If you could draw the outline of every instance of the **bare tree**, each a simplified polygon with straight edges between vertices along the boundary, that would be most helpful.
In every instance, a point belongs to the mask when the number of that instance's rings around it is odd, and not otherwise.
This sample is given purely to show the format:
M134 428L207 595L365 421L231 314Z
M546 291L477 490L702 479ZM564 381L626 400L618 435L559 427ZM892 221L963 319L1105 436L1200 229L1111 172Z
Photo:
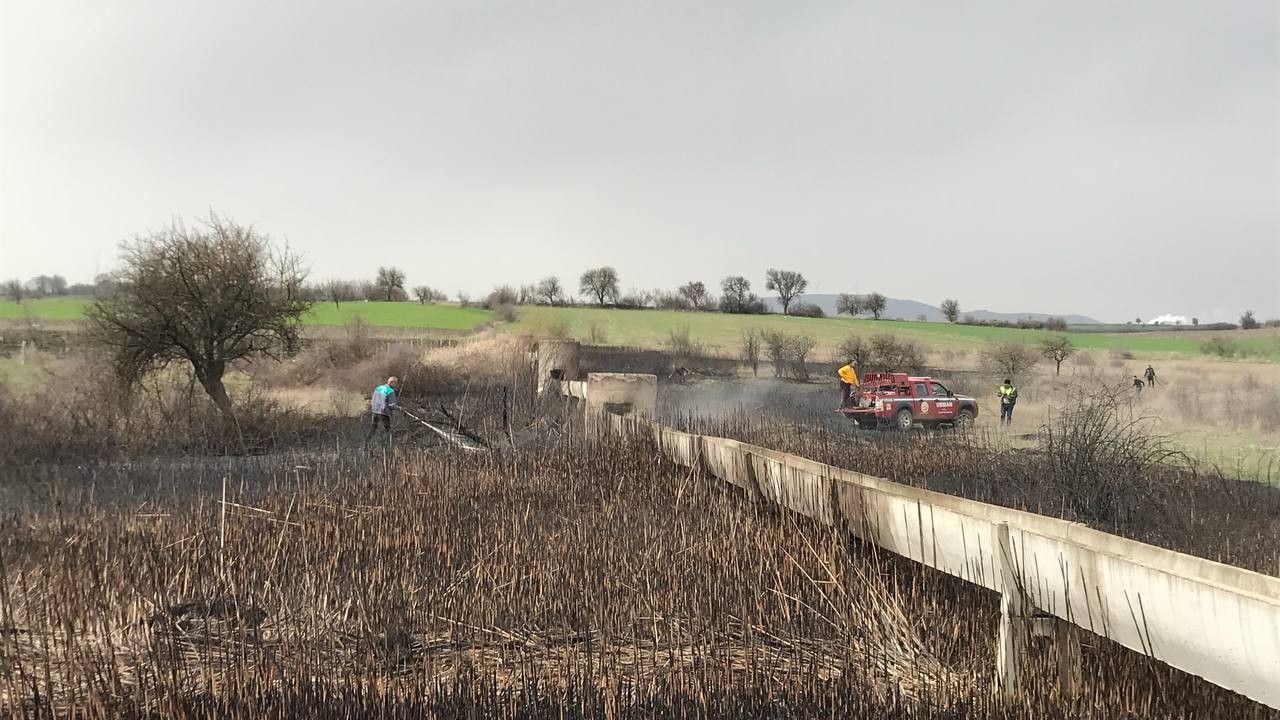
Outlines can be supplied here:
M947 298L942 303L940 307L942 313L948 322L955 323L958 321L960 314L960 305L957 299Z
M861 296L845 293L841 293L837 298L835 309L837 314L847 314L855 317L864 311L863 302Z
M862 301L864 311L871 313L874 319L878 320L885 311L887 304L887 298L883 295L877 292L873 292L863 297Z
M605 305L607 301L611 299L616 302L619 295L618 285L619 281L618 274L614 268L607 266L591 269L583 273L580 279L580 294L586 296L594 298L597 305Z
M688 302L691 309L696 310L704 309L707 305L709 296L705 284L700 281L692 281L676 289L677 293Z
M751 283L743 276L728 276L721 281L721 291L720 308L722 312L742 314L763 314L768 311L764 301L751 291Z
M16 279L10 279L3 284L4 293L12 299L16 303L20 303L24 297L25 291L22 282Z
M780 378L792 378L805 381L810 380L807 365L808 355L816 345L816 340L809 334L791 334L775 331L762 333L763 347L774 367L774 376Z
M539 281L535 292L537 297L542 304L553 305L560 305L563 301L563 290L559 278L552 276Z
M769 269L766 274L766 289L777 293L784 314L788 314L792 301L804 292L807 287L807 281L802 274L794 271L785 270Z
M1064 335L1051 335L1041 339L1039 346L1041 354L1046 358L1055 362L1056 368L1056 375L1060 375L1061 364L1075 352L1075 347L1069 338Z
M1241 329L1248 330L1257 329L1259 324L1255 317L1255 314L1253 310L1247 310L1240 316L1240 325Z
M486 308L492 311L496 311L503 306L514 307L517 303L519 297L516 289L509 285L501 285L495 287L486 298L485 303Z
M387 301L392 301L398 295L404 295L405 273L396 267L379 267L377 273L375 284L385 295Z
M1006 342L1004 343L992 343L986 346L980 353L983 361L991 368L1008 377L1016 377L1033 367L1038 362L1038 354L1020 342Z
M39 275L29 279L25 284L25 288L27 296L37 298L41 298L49 295L50 281L50 277L46 275Z
M761 352L761 336L755 329L749 329L743 332L741 339L741 355L744 362L750 367L754 377L758 377L758 369Z
M344 280L332 279L325 282L322 288L323 297L334 304L336 309L340 309L340 303L346 301L352 301L357 299L360 294L359 288L355 282Z
M301 317L311 306L299 293L305 273L297 256L274 249L268 238L249 228L214 215L193 230L177 222L165 229L122 245L123 265L110 295L97 300L86 312L91 336L110 350L117 374L129 384L174 360L188 362L205 391L224 415L234 421L232 405L222 381L226 368L236 360L294 350L299 342Z
M428 286L417 286L413 288L413 296L422 304L426 304L433 303L445 300L447 296L444 292Z
M524 284L519 287L517 295L517 305L529 305L536 304L538 296L537 287L532 284Z

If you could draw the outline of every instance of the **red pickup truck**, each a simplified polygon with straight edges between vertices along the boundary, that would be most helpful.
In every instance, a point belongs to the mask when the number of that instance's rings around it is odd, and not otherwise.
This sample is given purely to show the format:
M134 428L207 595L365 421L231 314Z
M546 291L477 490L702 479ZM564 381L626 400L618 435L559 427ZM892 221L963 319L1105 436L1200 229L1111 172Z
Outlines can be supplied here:
M972 423L978 412L978 402L972 397L957 395L930 377L914 377L904 373L867 373L861 380L861 384L853 390L848 403L838 411L862 427L891 426L901 430L907 430L918 424L926 426L964 426Z

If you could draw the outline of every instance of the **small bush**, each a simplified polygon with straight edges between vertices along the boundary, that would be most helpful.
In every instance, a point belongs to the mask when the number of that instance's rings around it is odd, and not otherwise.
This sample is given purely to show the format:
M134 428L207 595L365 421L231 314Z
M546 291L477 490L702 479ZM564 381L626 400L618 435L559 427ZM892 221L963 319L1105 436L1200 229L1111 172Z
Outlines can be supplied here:
M749 329L743 333L740 346L742 360L751 370L754 377L758 377L758 368L761 355L761 351L762 339L759 333L753 329Z
M1231 358L1239 355L1239 347L1237 343L1229 338L1221 337L1214 337L1200 343L1200 349L1203 354L1210 355L1222 358Z
M1151 488L1135 483L1135 479L1147 477L1151 468L1185 460L1168 439L1149 433L1151 418L1133 416L1127 404L1129 392L1126 384L1113 387L1073 386L1063 406L1042 429L1040 446L1053 467L1052 477L1061 478L1063 486L1070 489L1062 495L1076 513L1091 520L1107 522L1126 521Z
M704 354L704 347L692 339L688 326L680 326L670 330L664 345L675 359L687 363L690 359L698 357Z
M816 340L813 336L801 333L793 334L774 331L763 333L761 337L762 345L773 366L775 377L808 381L810 376L807 367L808 357L816 345Z
M592 345L600 345L607 342L607 332L604 326L592 321L589 327L589 339Z
M670 310L688 311L693 309L688 300L682 296L674 293L669 293L661 292L654 295L654 304L657 309Z
M912 342L900 339L890 333L881 333L874 336L868 341L856 335L847 336L837 347L838 361L843 362L852 360L856 362L859 373L870 371L881 372L899 372L916 373L922 371L925 365L923 353L919 346Z
M798 303L790 308L790 314L794 316L814 318L821 318L825 317L825 312L818 305L810 303Z
M501 322L515 322L517 318L516 307L512 304L502 304L490 309L494 312L494 319Z
M981 352L981 359L988 369L1010 377L1018 376L1034 367L1040 358L1036 351L1029 347L1017 342L993 343L987 345Z
M485 305L489 310L494 311L503 306L512 306L516 305L519 299L518 291L513 287L509 285L502 285L494 288L486 298Z

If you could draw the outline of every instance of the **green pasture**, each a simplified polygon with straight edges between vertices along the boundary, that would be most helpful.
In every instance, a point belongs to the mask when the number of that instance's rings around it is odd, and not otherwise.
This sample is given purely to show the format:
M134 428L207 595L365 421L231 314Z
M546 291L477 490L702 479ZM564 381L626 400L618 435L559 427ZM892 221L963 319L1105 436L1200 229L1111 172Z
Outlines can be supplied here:
M28 299L18 303L8 300L0 301L0 319L13 320L78 320L83 317L84 311L90 302L88 298L80 297L58 297L54 298Z
M726 352L734 351L746 330L801 332L813 335L821 347L832 347L851 334L867 336L886 332L934 349L973 349L989 341L1035 343L1047 333L1043 331L911 321L840 318L805 318L774 315L749 316L707 312L530 306L517 309L517 321L500 326L506 331L539 334L566 332L574 338L611 345L660 347L675 329L687 327L693 341ZM338 308L331 303L317 303L304 320L310 326L341 326L358 316L373 326L469 331L492 320L491 312L446 303L427 305L411 302L343 302ZM1071 339L1079 348L1124 351L1142 355L1165 354L1201 355L1201 343L1219 333L1212 331L1177 333L1071 332ZM82 317L88 298L47 298L0 304L0 320L75 320ZM1280 332L1265 328L1242 337L1236 332L1228 335L1245 355L1280 361Z
M344 325L353 318L360 317L371 325L410 328L439 329L469 331L489 321L492 313L478 308L465 308L452 304L439 304L425 305L413 302L359 302L342 302L337 308L333 303L316 303L304 319L307 325ZM21 304L10 302L0 303L0 319L15 320L80 320L91 300L81 297L24 300Z
M747 330L798 332L812 334L821 346L832 347L851 334L869 336L880 333L889 333L931 348L974 349L989 341L1000 342L1012 341L1033 344L1048 333L1043 331L911 321L841 318L806 318L775 315L734 315L655 310L627 310L592 308L557 308L537 306L519 308L516 322L502 327L509 330L542 334L562 331L577 339L590 340L594 336L601 344L647 347L660 347L674 330L687 327L693 341L725 351L734 350ZM1089 333L1070 333L1072 341L1080 348L1126 351L1147 355L1161 353L1200 355L1200 342L1211 336L1206 332L1187 338L1156 335ZM1280 359L1280 332L1258 331L1258 336L1235 340L1238 346L1250 355Z
M489 311L477 308L466 308L451 304L424 304L409 302L344 302L337 308L332 302L315 304L304 320L308 325L344 325L357 316L371 325L410 328L461 330L471 330L489 321L492 315Z

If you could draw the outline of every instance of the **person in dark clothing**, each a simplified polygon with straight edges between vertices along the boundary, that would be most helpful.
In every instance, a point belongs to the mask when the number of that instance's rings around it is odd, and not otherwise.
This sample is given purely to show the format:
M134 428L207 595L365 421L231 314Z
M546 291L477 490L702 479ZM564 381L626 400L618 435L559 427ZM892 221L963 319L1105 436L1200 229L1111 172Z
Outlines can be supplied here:
M371 396L371 407L372 421L365 438L366 442L373 437L380 424L385 428L388 438L391 434L391 416L397 405L396 389L398 388L398 378L391 376L386 383L375 388Z
M1152 366L1149 364L1144 373L1147 385L1153 387L1156 383L1156 373Z
M1144 387L1144 383L1142 379L1135 375L1133 378L1133 385L1136 391L1137 397L1140 397L1143 391Z

